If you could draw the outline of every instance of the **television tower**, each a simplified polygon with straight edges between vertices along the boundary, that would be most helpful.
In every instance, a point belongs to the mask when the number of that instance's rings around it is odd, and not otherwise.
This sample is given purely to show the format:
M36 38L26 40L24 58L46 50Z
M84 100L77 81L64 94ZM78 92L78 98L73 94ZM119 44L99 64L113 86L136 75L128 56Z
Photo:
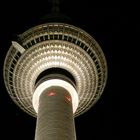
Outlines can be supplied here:
M74 117L76 117L87 111L89 109L95 104L101 95L104 89L106 83L107 77L107 66L105 57L101 48L94 38L86 32L78 27L63 22L55 21L52 22L48 22L35 26L31 28L19 35L18 41L13 41L9 50L6 56L4 64L4 79L7 90L10 96L13 100L22 110L31 115L38 118L37 119L35 136L35 140L76 140L76 135L74 123ZM59 1L57 0L53 0L53 5L52 12L56 13L59 12L59 7L58 9Z

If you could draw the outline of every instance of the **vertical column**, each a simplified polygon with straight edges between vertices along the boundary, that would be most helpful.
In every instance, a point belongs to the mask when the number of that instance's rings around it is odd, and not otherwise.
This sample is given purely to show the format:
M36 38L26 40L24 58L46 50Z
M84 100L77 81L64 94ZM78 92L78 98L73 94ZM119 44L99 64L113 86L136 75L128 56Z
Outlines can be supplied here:
M76 136L75 129L73 114L72 107L72 100L70 95L66 89L65 89L61 87L53 86L51 87L46 89L40 96L39 103L39 107L37 121L36 129L35 140L76 140Z

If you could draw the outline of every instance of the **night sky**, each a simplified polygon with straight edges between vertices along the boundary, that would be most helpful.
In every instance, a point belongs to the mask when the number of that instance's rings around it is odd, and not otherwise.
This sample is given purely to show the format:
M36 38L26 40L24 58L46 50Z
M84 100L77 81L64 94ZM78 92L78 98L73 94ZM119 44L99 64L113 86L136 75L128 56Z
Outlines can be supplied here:
M120 91L120 66L121 44L122 37L125 29L123 27L127 27L127 14L123 13L120 8L102 8L98 5L92 4L92 0L88 0L84 1L80 0L63 0L60 6L60 11L64 14L70 17L75 25L80 27L86 31L95 38L102 48L106 57L108 66L108 78L106 87L103 94L95 106L85 113L75 119L76 130L77 136L77 140L101 140L105 139L110 140L120 140L120 132L119 128L121 127L120 98L121 98ZM32 26L36 24L40 18L49 12L50 8L50 4L42 1L33 1L30 3L23 1L18 1L17 3L12 1L13 2L7 4L6 2L0 5L0 18L1 18L0 25L0 72L1 76L0 81L0 119L1 123L0 128L0 134L3 139L6 140L10 138L12 140L34 140L35 128L36 123L36 119L20 110L15 104L9 96L4 85L3 78L3 64L5 56L11 44L11 40L13 39L16 34L19 34L30 28ZM1 8L4 8L3 11Z

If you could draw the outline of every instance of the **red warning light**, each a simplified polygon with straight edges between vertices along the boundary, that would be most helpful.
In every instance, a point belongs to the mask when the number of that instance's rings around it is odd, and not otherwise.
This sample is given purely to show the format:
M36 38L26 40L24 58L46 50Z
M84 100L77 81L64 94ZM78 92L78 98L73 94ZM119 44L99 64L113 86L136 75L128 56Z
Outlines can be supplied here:
M71 97L69 96L65 96L65 99L70 102L71 102Z
M47 96L55 96L57 94L53 92L51 92L47 94L49 95Z

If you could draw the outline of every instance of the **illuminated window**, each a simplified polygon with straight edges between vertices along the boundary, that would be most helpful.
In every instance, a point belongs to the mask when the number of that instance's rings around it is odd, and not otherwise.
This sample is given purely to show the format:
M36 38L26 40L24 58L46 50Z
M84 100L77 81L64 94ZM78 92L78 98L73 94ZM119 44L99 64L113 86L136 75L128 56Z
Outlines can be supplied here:
M62 35L59 35L59 40L62 40Z
M57 40L58 39L58 35L54 35L54 39Z
M31 43L29 43L31 42L27 43L28 48L31 47Z
M48 40L48 35L45 35L45 40Z
M64 35L64 40L66 41L68 37Z
M38 44L40 42L39 39L39 38L37 38L35 39Z
M53 35L50 35L50 40L53 40Z
M44 39L42 35L40 38L41 41L44 41Z
M35 43L35 41L33 40L31 42L33 46Z
M69 37L68 40L70 43L72 41L72 37Z

